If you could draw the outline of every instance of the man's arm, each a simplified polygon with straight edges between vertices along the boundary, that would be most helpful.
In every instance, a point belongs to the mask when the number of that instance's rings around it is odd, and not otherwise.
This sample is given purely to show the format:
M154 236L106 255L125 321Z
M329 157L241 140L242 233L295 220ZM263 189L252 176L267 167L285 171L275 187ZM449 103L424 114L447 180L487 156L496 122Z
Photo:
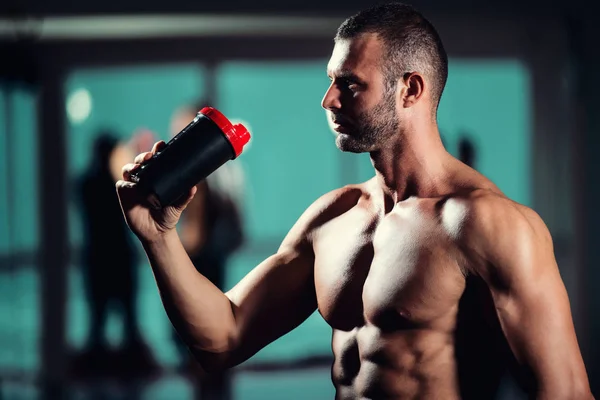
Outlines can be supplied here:
M268 344L296 327L314 312L317 306L314 284L314 257L310 235L312 229L338 196L333 192L322 197L307 210L290 231L275 254L257 266L231 290L224 294L194 268L175 231L171 232L158 242L144 244L158 285L165 308L173 324L205 371L231 367L244 361Z
M530 391L533 398L540 399L592 399L591 392L572 321L569 300L554 257L552 241L549 231L539 216L532 210L495 195L489 195L477 199L473 202L469 219L465 227L468 248L473 260L473 271L481 276L489 288L500 325L513 353L526 376L530 377Z

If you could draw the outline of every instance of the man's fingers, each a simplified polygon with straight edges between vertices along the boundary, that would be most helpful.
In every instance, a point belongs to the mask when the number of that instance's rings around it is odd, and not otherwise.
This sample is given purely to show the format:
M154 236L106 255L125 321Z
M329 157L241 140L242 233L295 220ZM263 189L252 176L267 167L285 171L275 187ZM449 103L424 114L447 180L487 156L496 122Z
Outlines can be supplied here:
M153 154L153 152L144 152L139 154L135 157L134 162L136 164L141 164L151 158Z
M172 205L177 208L180 209L185 209L194 197L197 191L197 187L193 186L187 194L187 196L185 195L180 196Z
M161 141L156 142L153 146L151 151L147 152L143 152L139 154L135 157L134 162L136 164L143 164L145 161L149 160L152 156L158 152L166 146L165 142L161 140Z
M121 205L124 212L140 204L140 198L135 183L123 180L119 180L115 183L117 194L120 200Z
M166 144L164 141L160 140L155 143L152 149L152 154L155 154L166 146Z
M135 188L136 183L123 180L119 180L116 182L116 186L117 190L129 190Z
M124 165L122 168L122 179L125 181L131 181L131 173L140 167L140 164L129 163L129 164Z

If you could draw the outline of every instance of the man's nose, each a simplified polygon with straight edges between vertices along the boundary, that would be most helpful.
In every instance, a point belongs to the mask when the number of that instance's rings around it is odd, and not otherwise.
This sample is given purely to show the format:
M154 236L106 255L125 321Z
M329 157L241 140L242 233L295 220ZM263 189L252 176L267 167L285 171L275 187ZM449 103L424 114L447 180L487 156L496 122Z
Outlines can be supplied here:
M338 110L341 108L340 97L340 91L336 87L334 83L332 82L324 96L322 100L321 104L324 109L332 111L334 110Z

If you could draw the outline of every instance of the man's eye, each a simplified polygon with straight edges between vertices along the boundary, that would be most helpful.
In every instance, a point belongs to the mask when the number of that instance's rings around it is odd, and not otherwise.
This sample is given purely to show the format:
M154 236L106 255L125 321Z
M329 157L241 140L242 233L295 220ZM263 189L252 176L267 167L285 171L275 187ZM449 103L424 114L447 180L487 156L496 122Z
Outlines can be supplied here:
M345 79L343 80L341 80L340 85L341 86L348 89L352 91L356 91L358 88L358 84L355 82Z

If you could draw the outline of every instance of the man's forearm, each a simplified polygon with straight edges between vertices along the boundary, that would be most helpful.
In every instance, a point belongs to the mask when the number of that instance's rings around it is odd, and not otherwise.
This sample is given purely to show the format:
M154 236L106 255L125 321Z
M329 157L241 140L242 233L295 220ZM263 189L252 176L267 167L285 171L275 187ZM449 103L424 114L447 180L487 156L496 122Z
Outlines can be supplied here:
M575 389L571 390L566 390L558 394L545 390L539 392L529 397L533 400L556 400L560 399L567 400L594 400L594 396L592 394L589 390L581 389Z
M560 399L565 400L594 400L594 396L591 393L587 379L583 377L572 376L572 371L567 370L557 378L551 381L547 379L543 381L538 382L536 393L531 395L530 398L537 400L556 400Z
M177 331L194 352L225 353L232 349L235 341L236 329L235 320L229 299L223 292L197 271L186 252L176 232L172 231L160 240L143 244L152 268L166 312Z

